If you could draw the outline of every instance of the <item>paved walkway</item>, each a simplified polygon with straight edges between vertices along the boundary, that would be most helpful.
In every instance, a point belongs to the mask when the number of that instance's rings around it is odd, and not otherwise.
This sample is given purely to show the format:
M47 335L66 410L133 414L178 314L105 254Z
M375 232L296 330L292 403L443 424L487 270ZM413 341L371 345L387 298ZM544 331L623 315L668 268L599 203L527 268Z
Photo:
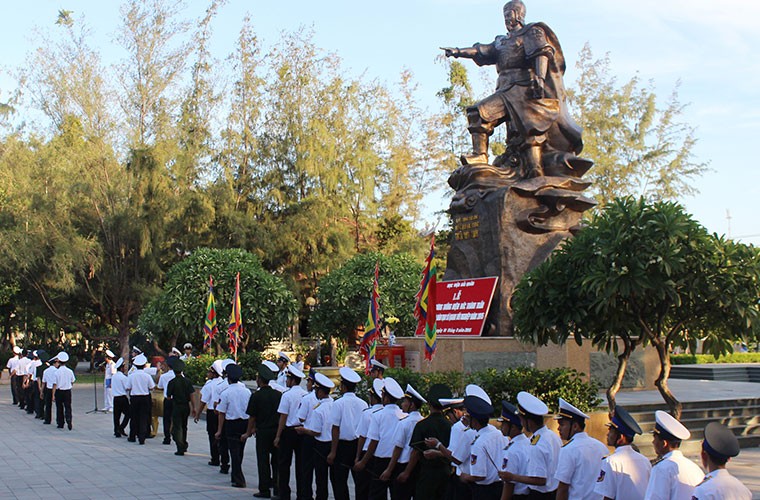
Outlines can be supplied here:
M726 400L760 398L760 384L751 382L669 379L668 385L675 396L683 403L701 401ZM660 403L664 404L661 396L657 390L640 390L634 391L619 392L616 399L618 403L622 405ZM606 398L603 390L600 394L606 407Z
M253 492L257 491L256 463L253 443L248 443L243 467L249 487L241 490L229 486L229 476L220 474L217 467L208 466L207 441L204 422L189 423L189 453L182 457L174 456L175 446L162 446L160 436L149 440L142 446L112 437L112 414L85 414L94 407L92 386L75 386L73 397L74 431L58 430L55 425L45 425L11 404L9 387L0 385L0 499L120 499L143 498L190 500L225 497L250 499ZM738 477L753 491L754 499L760 500L760 448L744 449L739 457L729 463L729 470ZM623 393L649 402L654 396L643 391L636 393ZM702 393L706 388L696 385L690 394ZM291 487L295 489L295 476L291 474ZM760 387L755 383L755 397L760 393ZM98 385L98 396L101 397L102 386ZM686 392L676 392L683 398ZM739 397L731 391L732 397Z

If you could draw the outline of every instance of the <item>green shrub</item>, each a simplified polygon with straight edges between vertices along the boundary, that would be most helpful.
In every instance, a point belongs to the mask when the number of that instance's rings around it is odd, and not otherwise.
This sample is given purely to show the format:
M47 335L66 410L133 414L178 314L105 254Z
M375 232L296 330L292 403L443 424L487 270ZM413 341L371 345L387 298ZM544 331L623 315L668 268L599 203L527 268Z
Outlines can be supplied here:
M674 354L670 356L671 363L674 365L701 364L744 363L760 363L760 353L733 353L716 358L712 355L700 354Z
M184 376L195 385L204 385L206 378L206 374L209 366L219 357L209 354L203 354L196 357L185 360L185 365Z
M238 363L241 367L243 371L243 380L255 380L257 376L257 371L262 359L261 353L257 351L249 351L238 356Z

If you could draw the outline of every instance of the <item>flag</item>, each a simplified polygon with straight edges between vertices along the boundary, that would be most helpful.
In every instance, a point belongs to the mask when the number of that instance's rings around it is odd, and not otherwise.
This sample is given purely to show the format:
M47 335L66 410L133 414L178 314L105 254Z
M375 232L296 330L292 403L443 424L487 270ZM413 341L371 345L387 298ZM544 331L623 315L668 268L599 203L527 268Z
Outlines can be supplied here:
M208 349L214 337L218 332L216 317L215 302L213 291L213 279L210 275L209 284L209 293L207 303L204 325L204 331L203 350Z
M231 353L236 354L238 348L242 326L240 292L240 277L238 271L236 278L235 291L233 301L232 309L227 331L229 338L229 347Z
M418 322L415 334L424 336L425 340L425 358L431 361L435 353L437 336L436 326L435 303L436 267L433 262L435 255L434 240L434 235L431 239L430 250L421 277L420 287L416 297L416 302L414 314Z
M377 340L379 336L379 299L378 284L379 262L376 262L373 287L371 295L371 299L369 305L368 318L365 326L364 333L360 345L360 352L365 359L365 371L368 375L371 367L371 360L375 358L376 354Z

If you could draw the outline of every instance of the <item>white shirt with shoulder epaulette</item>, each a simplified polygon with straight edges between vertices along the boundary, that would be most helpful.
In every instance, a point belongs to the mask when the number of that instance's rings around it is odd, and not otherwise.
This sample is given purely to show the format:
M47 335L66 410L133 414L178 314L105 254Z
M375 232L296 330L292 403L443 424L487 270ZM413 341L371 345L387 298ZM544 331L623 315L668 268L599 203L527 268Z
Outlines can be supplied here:
M651 470L651 462L641 454L635 451L630 445L617 447L614 453L606 457L602 462L601 469L597 478L594 491L604 497L621 500L629 498L643 498L646 492Z
M748 488L736 478L731 475L727 470L722 468L708 473L700 484L696 486L692 495L692 500L719 500L723 499L740 500L752 500L752 494Z
M212 397L213 387L217 382L217 378L212 378L214 379L209 379L205 382L200 391L200 402L206 404L207 408L214 410L213 409L213 404Z
M332 409L330 422L332 426L338 426L340 431L339 436L339 440L351 441L358 438L357 429L358 428L362 413L368 406L365 401L357 397L355 393L351 392L347 392L334 402Z
M149 395L151 390L155 387L155 383L152 377L142 369L137 369L128 375L127 380L126 389L130 391L130 396L142 396Z
M288 373L287 369L286 369L279 371L276 378L276 383L280 384L283 387L287 387L287 375Z
M411 448L410 444L412 433L416 424L423 418L419 412L420 411L414 411L400 419L393 436L394 446L403 449L398 459L398 463L404 464L408 463L411 455Z
M51 365L43 371L43 375L42 379L43 383L47 389L52 389L56 379L56 373L58 368L53 365Z
M690 499L694 489L704 478L704 474L697 464L683 456L681 450L674 450L663 456L662 460L652 467L649 481L645 496L645 500Z
M288 427L294 427L300 425L301 422L298 416L298 410L302 399L307 393L303 388L298 385L294 385L283 393L277 410L280 415L287 415L285 425Z
M113 397L123 396L127 395L127 376L121 371L117 371L112 378L112 393Z
M377 417L372 419L368 433L367 439L373 441L377 441L378 443L373 456L380 458L391 458L394 449L393 436L400 419L405 415L396 404L389 404L384 406L382 410L377 413Z
M475 430L467 426L460 420L452 426L450 436L449 450L454 458L461 463L455 466L457 477L464 473L469 473L470 467L470 456L471 446L476 434Z
M566 444L561 447L559 454L557 469L555 476L558 481L569 485L569 498L581 498L591 500L601 500L603 497L593 491L599 475L598 471L605 456L609 454L609 450L606 445L591 437L585 432L578 432Z
M475 483L479 485L488 485L499 482L497 461L500 457L504 442L502 433L490 424L478 430L471 446L470 457L470 475L485 478Z
M298 417L301 422L305 422L308 417L313 410L316 405L318 401L315 391L312 390L305 395L301 400L298 410Z
M361 415L357 429L357 436L366 438L361 451L367 451L370 441L367 437L371 421L375 416L383 407L383 405L378 403L364 410Z
M304 428L317 433L315 440L322 442L330 442L332 439L332 426L330 416L334 403L331 397L319 399L304 423Z
M531 448L527 476L545 478L547 483L542 486L530 485L529 489L544 493L556 490L558 486L558 482L556 475L559 453L562 446L561 440L557 434L545 426L543 426L534 433L530 440Z
M221 395L229 386L227 379L220 377L216 379L217 383L212 386L211 397L211 405L212 409L216 409L221 397Z
M241 419L248 420L249 416L247 413L248 404L251 396L251 391L241 382L237 382L232 384L228 383L226 388L220 394L219 401L215 410L225 414L225 420L239 420Z
M518 475L526 475L530 451L530 440L525 434L521 433L512 439L502 452L501 470L506 471ZM528 486L522 483L514 483L513 495L528 495Z

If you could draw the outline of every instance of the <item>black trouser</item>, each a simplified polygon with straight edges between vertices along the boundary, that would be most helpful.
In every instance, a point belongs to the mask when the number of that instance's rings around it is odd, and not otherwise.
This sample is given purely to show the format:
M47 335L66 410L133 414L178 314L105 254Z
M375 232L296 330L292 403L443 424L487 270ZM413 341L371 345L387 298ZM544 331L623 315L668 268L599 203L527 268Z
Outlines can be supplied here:
M229 448L228 442L226 438L226 421L222 423L221 435L221 439L218 441L218 445L220 454L220 470L224 472L228 472L230 467L231 458L231 454ZM219 431L218 426L218 415L217 418L217 431Z
M230 456L231 474L231 483L241 486L246 485L246 480L242 470L242 464L244 453L245 443L240 441L241 435L247 431L248 419L237 419L233 420L226 420L224 424L224 429Z
M339 440L334 464L330 468L330 481L332 485L333 493L336 500L349 500L348 478L349 472L352 468L356 453L357 442L358 438L350 441L344 440ZM354 479L356 482L356 477L354 474Z
M316 439L312 436L306 436L302 436L301 445L302 472L301 476L297 476L298 492L303 491L305 496L302 498L311 499L313 490L312 487L314 476L314 469L315 465L314 460L314 454Z
M45 387L43 394L43 416L45 424L50 424L52 417L52 388Z
M473 498L471 489L468 484L463 482L457 474L452 474L447 495L447 499L452 500L472 500Z
M42 401L40 397L40 393L39 388L37 381L32 381L32 400L31 406L32 410L35 414L35 418L42 418Z
M256 448L257 464L259 484L259 491L263 493L268 493L273 488L278 492L278 466L277 468L278 457L277 448L274 447L274 441L276 434L276 429L264 429L256 428Z
M556 496L556 490L549 492L543 493L529 488L529 492L527 496L530 500L554 500Z
M190 410L188 403L182 404L174 404L172 401L172 420L171 424L172 436L175 442L178 452L184 452L188 449L187 436L187 421L189 416Z
M55 394L56 412L56 420L58 428L63 428L65 422L70 425L72 424L71 399L71 390L63 390L57 389Z
M10 380L10 385L13 403L13 405L17 405L18 403L17 388L17 376L15 375L11 375Z
M387 467L390 462L390 458L385 458L373 457L369 464L371 476L372 476L370 486L369 496L370 500L387 500L391 481L382 481L379 479Z
M355 487L355 496L356 500L368 500L371 480L371 474L369 470L369 465L364 470L354 475ZM359 456L360 461L366 452L366 451L362 451Z
M302 483L299 478L302 476L301 439L294 427L285 427L282 432L280 437L278 449L278 473L279 495L282 500L289 500L291 495L290 480L290 470L293 459L295 453L295 472L297 487L296 500L304 500L310 496L305 496L303 491L301 491Z
M415 483L415 498L420 499L428 498L435 499L446 499L450 482L451 468L448 464L438 463L435 465L427 465L424 460L420 467L418 479Z
M407 480L402 483L397 480L398 476L406 470L407 463L397 463L393 472L392 477L390 491L392 500L410 500L413 498L415 491L415 485L417 478L418 466L414 469Z
M477 498L479 500L500 500L503 488L503 482L498 481L487 485L472 484L472 492L473 498Z
M210 461L212 465L219 465L220 463L219 441L217 441L215 436L218 426L218 417L215 411L211 409L207 409L206 418L206 429L209 441Z
M26 401L23 385L23 381L24 377L22 376L17 376L15 381L16 391L16 396L18 403L20 409L25 409Z
M34 386L36 386L36 382L32 382L30 378L28 385L24 390L24 394L26 402L25 406L27 415L33 413L35 408L34 395Z
M129 439L133 441L136 437L142 445L145 441L149 434L152 404L150 394L142 395L131 396L130 405L131 413Z
M316 487L315 496L315 500L327 500L329 493L328 489L329 479L329 468L327 461L327 455L329 455L331 447L331 442L324 442L315 440L313 453L314 461L314 472Z
M172 413L173 401L170 399L164 398L163 403L163 426L164 442L170 442L172 434Z
M130 420L130 403L128 397L125 395L113 397L113 413L114 435L119 436L125 434L125 429L127 424Z

